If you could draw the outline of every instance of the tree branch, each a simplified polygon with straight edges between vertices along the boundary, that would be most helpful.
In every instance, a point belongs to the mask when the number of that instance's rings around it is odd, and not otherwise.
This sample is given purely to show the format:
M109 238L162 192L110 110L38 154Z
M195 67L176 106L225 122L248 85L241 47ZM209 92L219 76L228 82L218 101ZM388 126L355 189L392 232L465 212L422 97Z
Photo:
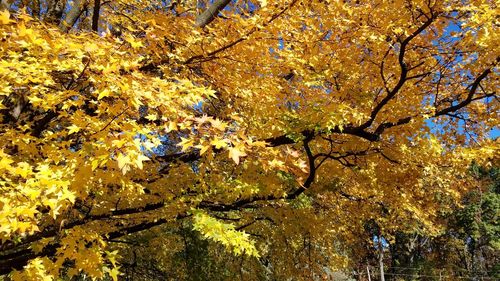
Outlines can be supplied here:
M456 111L466 106L473 101L473 98L482 80L486 78L489 73L491 73L491 67L485 70L478 76L476 78L470 86L469 85L470 89L466 98L461 102L453 106L448 107L443 109L436 112L435 116L445 115L445 114ZM496 58L495 64L498 64L500 61L500 56Z
M10 273L14 269L20 270L27 265L29 261L35 258L45 256L53 256L56 254L57 250L60 245L57 243L46 245L43 250L36 254L32 249L26 249L10 254L0 256L0 275L5 275ZM110 240L152 228L166 223L172 220L181 219L189 216L186 214L178 214L175 218L171 219L164 218L149 222L149 221L129 226L123 228L107 234L106 239Z
M358 128L362 130L367 128L371 126L375 120L376 116L389 101L395 97L395 96L400 90L408 79L408 67L404 60L406 49L411 40L413 39L421 33L428 27L432 24L433 21L437 18L437 14L432 13L430 17L416 30L400 43L400 49L398 57L398 61L400 68L400 76L398 81L394 88L378 103L372 111L368 120L360 126Z
M21 247L25 245L39 240L44 238L53 237L63 230L70 229L74 227L86 224L93 221L107 219L117 216L129 215L147 212L157 210L162 208L166 206L166 204L162 202L158 202L138 207L134 207L122 209L111 211L107 213L96 215L88 215L82 219L73 221L69 223L65 224L61 227L56 227L45 230L32 235L27 236L16 243L12 242L7 242L1 245L0 251L6 251ZM3 258L0 256L0 260Z
M88 5L88 0L75 0L71 9L67 14L64 20L59 24L59 28L64 32L67 32L72 28Z
M204 27L208 24L213 21L220 11L224 9L231 1L232 0L217 0L213 2L213 4L202 13L198 15L195 21L195 26L203 28Z
M473 101L478 99L473 97L478 90L480 84L491 72L492 67L485 69L481 74L477 76L474 80L469 86L470 89L467 96L464 100L453 106L448 107L440 110L435 113L432 117L437 117L450 114L465 107ZM387 129L393 127L398 126L409 123L415 116L410 116L399 119L397 122L386 122L379 125L373 134L379 135L383 133ZM481 97L484 98L493 96L497 93L491 93ZM497 57L494 66L500 62L500 57Z

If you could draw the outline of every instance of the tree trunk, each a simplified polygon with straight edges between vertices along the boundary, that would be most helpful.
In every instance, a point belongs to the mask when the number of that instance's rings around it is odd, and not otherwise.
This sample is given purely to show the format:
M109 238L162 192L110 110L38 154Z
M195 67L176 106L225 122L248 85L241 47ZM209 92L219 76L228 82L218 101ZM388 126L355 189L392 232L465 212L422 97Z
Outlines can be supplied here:
M98 32L98 27L100 8L100 0L95 0L94 3L92 18L92 30L96 32Z
M380 277L380 280L383 281L385 281L384 271L384 267L383 258L384 258L383 251L383 245L381 235L379 235L378 238L379 257Z

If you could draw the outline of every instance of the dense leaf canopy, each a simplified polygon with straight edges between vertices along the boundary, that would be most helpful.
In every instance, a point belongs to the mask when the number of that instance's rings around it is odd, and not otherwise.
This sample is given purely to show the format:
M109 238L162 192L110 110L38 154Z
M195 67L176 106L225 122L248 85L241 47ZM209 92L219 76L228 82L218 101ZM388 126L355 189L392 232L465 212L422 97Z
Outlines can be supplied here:
M326 269L346 268L370 231L392 242L392 232L418 231L432 235L441 232L440 216L461 201L461 196L478 185L469 172L470 163L486 166L497 163L498 143L489 133L499 124L498 79L500 56L499 11L496 1L480 0L354 1L302 0L268 1L239 0L235 1L45 0L28 1L1 0L0 19L0 274L9 274L15 280L51 280L60 276L85 275L97 280L106 276L117 279L132 242L154 249L160 271L175 269L169 279L184 273L174 263L187 235L200 234L221 259L232 257L232 263L242 275L273 274L278 279L290 276L307 279L324 274Z

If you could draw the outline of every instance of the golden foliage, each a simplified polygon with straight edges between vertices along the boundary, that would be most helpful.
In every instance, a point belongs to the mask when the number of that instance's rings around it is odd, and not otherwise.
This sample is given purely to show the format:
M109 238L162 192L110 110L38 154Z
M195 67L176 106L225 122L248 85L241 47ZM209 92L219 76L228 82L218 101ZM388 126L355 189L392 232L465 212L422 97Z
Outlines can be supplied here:
M35 5L50 5L51 1L15 1L10 10L0 10L0 240L0 274L10 274L13 280L47 280L84 273L96 280L108 275L117 280L119 273L119 255L113 239L176 221L188 221L208 239L224 244L233 253L259 257L275 257L274 262L301 264L285 273L276 265L276 275L321 273L325 266L338 269L348 265L349 249L362 239L367 222L375 222L383 232L420 229L433 233L441 231L437 217L459 201L461 195L474 186L467 169L472 162L490 166L498 152L498 143L488 133L498 125L499 8L491 1L297 1L234 1L212 23L200 28L193 26L200 7L190 1L144 1L122 0L108 2L98 10L98 26L88 17L78 18L69 33L58 27ZM308 247L314 259L302 257L301 249ZM239 230L261 233L254 238ZM215 219L227 215L232 224ZM297 253L292 261L287 251ZM83 7L95 5L82 0Z

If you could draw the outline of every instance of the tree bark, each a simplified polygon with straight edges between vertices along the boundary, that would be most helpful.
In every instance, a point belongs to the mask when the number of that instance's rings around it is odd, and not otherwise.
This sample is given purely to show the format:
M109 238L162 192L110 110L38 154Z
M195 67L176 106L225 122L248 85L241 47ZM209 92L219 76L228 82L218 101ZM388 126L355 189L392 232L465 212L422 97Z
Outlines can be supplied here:
M98 32L98 27L100 8L100 0L95 0L94 3L92 18L92 30L96 32Z
M218 13L228 5L231 0L215 0L213 4L197 17L195 22L195 26L203 28L205 26L214 20Z
M3 10L9 10L11 5L12 5L11 1L9 0L0 0L0 11Z
M383 252L383 244L381 239L382 239L381 235L379 235L378 238L379 257L380 278L381 281L385 281L384 270L383 257L384 259Z
M59 24L63 15L65 8L66 4L66 0L50 0L46 2L48 5L46 17L46 21L51 22L49 23Z

